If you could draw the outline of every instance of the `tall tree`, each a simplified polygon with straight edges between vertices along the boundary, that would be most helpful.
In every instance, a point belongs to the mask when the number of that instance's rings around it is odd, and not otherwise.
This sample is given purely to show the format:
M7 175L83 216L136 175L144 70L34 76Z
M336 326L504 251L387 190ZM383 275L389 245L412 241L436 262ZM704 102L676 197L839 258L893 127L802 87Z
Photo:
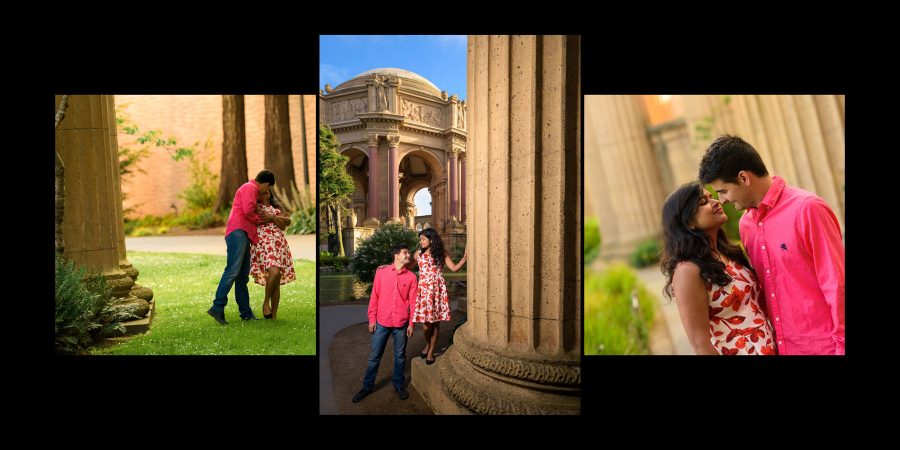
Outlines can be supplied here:
M55 210L56 215L55 220L55 246L57 255L63 255L65 246L63 236L63 222L65 198L65 168L59 153L55 151ZM55 129L58 129L58 127L63 120L68 106L68 95L62 95L55 116Z
M346 165L349 158L338 153L336 149L340 144L333 132L327 125L319 124L319 161L321 170L318 188L319 194L320 207L331 212L331 216L334 220L338 243L337 255L345 256L342 243L340 217L339 212L350 200L349 196L355 189L352 177L347 173Z
M293 191L296 187L293 162L290 127L288 95L264 95L265 119L265 156L264 160L265 168L271 171L275 176L275 186L280 187L279 192L283 195L290 197L289 201L298 200L293 198Z
M308 172L308 160L307 156L308 152L307 143L307 133L311 133L312 130L307 129L305 106L306 107L307 97L311 97L313 96L300 95L300 126L302 131L301 134L302 138L299 146L301 150L300 154L301 162L300 167L302 172L298 177L298 184L309 189L310 183Z
M213 212L230 206L237 189L248 180L248 170L246 152L246 142L244 104L244 95L223 95L223 140L221 173L218 193Z

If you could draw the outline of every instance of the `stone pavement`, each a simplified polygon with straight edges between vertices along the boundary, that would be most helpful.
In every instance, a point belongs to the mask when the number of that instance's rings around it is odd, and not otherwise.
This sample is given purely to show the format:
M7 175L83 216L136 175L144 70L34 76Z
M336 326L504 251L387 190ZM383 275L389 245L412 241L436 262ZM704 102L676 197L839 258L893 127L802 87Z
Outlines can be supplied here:
M375 383L375 391L359 403L351 403L352 396L361 389L371 343L371 336L367 327L367 302L357 302L353 305L320 305L318 312L319 320L319 343L320 379L319 394L320 414L328 415L339 414L434 414L410 383L411 364L424 346L424 335L421 325L417 324L413 337L409 339L407 346L407 360L404 369L405 384L411 396L406 400L400 400L390 384L393 367L392 340L388 341ZM440 359L448 344L450 332L466 315L456 309L457 301L451 301L452 322L442 322L436 358Z
M160 236L138 237L126 237L125 241L126 249L132 251L208 254L226 256L226 246L223 235L197 235L195 236ZM316 234L307 235L286 235L287 240L290 247L293 258L316 261Z

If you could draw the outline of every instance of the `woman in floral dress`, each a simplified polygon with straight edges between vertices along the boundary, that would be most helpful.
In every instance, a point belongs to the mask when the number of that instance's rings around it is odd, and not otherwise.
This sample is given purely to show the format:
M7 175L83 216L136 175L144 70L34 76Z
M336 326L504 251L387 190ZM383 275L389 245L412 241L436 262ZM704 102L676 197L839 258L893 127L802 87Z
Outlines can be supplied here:
M413 260L419 267L418 289L415 310L412 315L412 322L419 322L423 324L426 344L420 355L430 366L434 361L434 353L439 335L440 321L450 321L450 305L445 281L441 271L446 267L455 273L465 264L467 257L465 253L457 265L445 252L441 238L433 228L427 228L419 232L419 243L420 249L415 252Z
M276 216L274 223L265 223L258 226L258 241L256 245L251 245L251 268L250 272L256 283L265 286L265 299L263 303L263 316L267 319L276 319L280 298L280 285L288 283L296 279L291 253L283 231L291 222L289 216L283 216L279 205L270 190L259 195L259 202L257 206L257 213L267 212Z
M695 181L678 188L663 204L663 249L662 266L666 278L665 295L675 299L686 333L696 354L749 355L776 355L773 328L764 311L765 303L760 300L760 289L757 278L741 248L729 243L722 227L728 220L718 200L712 198L709 192Z

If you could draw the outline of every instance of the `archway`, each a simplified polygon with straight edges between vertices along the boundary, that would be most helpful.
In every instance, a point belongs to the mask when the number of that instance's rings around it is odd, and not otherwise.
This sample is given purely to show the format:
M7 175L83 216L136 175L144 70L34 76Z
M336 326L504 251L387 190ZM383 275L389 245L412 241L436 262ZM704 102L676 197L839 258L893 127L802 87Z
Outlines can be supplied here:
M351 146L341 151L341 154L348 157L349 159L346 165L346 171L350 174L354 181L355 189L351 196L351 213L348 218L348 222L350 226L361 226L367 217L368 209L368 203L367 196L368 192L369 160L367 153L357 147Z
M416 204L415 199L416 193L425 189L430 200L431 212L429 221L433 223L441 223L446 214L447 207L443 204L446 200L446 185L443 167L438 158L431 151L421 148L417 148L403 154L399 164L400 180L400 212L407 227L416 229Z

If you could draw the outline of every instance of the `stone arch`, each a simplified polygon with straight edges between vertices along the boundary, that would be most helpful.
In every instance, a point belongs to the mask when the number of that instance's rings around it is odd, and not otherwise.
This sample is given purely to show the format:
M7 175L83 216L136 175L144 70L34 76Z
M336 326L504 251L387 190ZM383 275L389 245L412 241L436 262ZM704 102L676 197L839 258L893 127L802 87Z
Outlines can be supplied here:
M368 152L354 145L350 145L340 151L339 153L349 158L346 167L347 172L353 177L355 187L355 191L351 195L351 203L350 207L352 212L351 218L355 216L355 220L351 220L353 226L361 226L367 217L368 209L368 203L367 199L368 191L369 161Z
M403 204L412 204L415 192L424 187L428 188L432 198L432 223L442 223L448 208L445 204L447 200L447 186L443 158L433 150L422 147L412 147L406 149L399 156L399 171L404 174L399 187L399 197L401 204L401 210ZM415 228L414 221L407 218L409 228Z

